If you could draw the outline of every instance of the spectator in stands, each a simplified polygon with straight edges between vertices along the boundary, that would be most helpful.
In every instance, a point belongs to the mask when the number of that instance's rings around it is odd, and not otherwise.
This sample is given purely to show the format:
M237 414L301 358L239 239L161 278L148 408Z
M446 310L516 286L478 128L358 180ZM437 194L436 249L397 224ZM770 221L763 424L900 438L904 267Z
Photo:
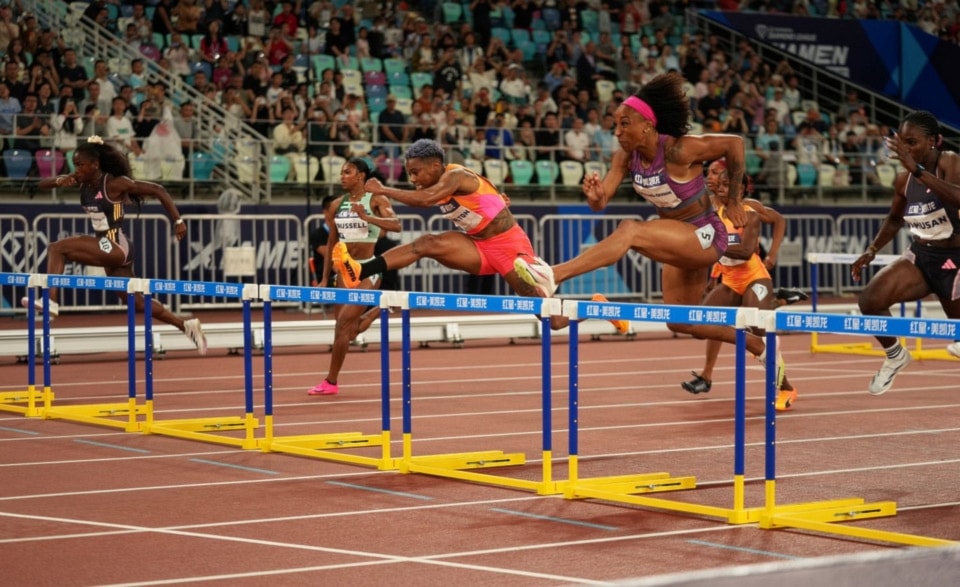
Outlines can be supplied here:
M195 115L195 105L189 101L184 101L179 108L178 114L173 121L174 127L181 140L182 153L187 164L184 171L184 177L190 177L188 166L191 159L192 152L201 150L196 142L200 137L200 124Z
M197 0L179 0L170 12L171 21L175 31L189 35L198 34L201 20L203 15L203 8L198 4Z
M399 155L400 149L400 145L404 142L407 122L407 118L403 113L396 109L396 97L392 94L387 96L386 101L386 109L381 112L378 120L379 124L378 129L380 139L384 144L383 149L389 159L396 159Z
M136 140L134 128L126 112L126 103L120 96L113 99L111 113L106 122L106 134L103 138L125 155L132 153L138 155L142 154L142 149Z
M455 98L462 96L462 88L463 72L461 69L460 63L456 56L456 49L452 48L445 48L441 54L434 71L434 84L439 91L443 91L446 95Z
M649 22L651 17L650 11L647 0L631 0L626 3L621 11L621 34L628 36L641 31L643 26Z
M6 83L10 91L11 95L15 98L22 104L28 92L29 87L27 83L21 81L21 70L19 64L15 62L5 62L3 70L3 78L0 82Z
M417 124L410 133L409 140L414 142L421 139L435 140L438 138L435 125L432 116L426 112L421 112L417 118Z
M432 35L427 34L420 37L418 46L412 51L409 59L411 71L416 72L428 72L432 73L437 63L437 52L434 46Z
M339 58L344 58L349 57L350 47L348 34L342 30L341 20L335 19L330 22L330 28L326 31L324 53Z
M191 50L183 40L182 36L178 31L171 34L169 46L164 49L163 55L168 61L171 72L182 77L190 76L191 72Z
M88 82L88 86L94 83L99 83L99 95L97 105L98 109L102 112L112 112L112 104L113 100L117 95L117 89L109 79L110 72L106 61L99 59L95 61L94 70L94 78Z
M76 149L78 145L77 137L83 132L83 120L72 97L60 100L60 112L51 117L51 128L54 134L53 147L63 153L67 153Z
M305 152L306 148L305 122L296 122L296 113L292 106L287 105L282 107L280 121L273 130L272 134L275 152L279 154L288 154L293 155Z
M38 102L37 107L37 112L42 115L55 115L58 109L57 100L53 95L53 87L51 83L47 81L41 81L34 91L28 92L35 94ZM31 82L31 89L33 85Z
M512 131L505 126L505 116L504 112L499 112L495 114L493 121L493 126L487 128L484 134L486 146L484 153L484 158L491 159L512 159L513 155L512 151L514 144L514 139Z
M487 147L486 140L486 132L484 128L475 128L474 135L469 142L467 148L467 156L478 161L482 161L485 159Z
M8 44L3 55L4 62L8 64L14 64L18 66L18 78L20 71L26 71L30 61L24 49L23 40L19 38L13 38Z
M109 108L105 110L101 110L100 105L101 102L100 97L101 92L100 91L101 87L100 83L95 81L87 83L87 97L80 102L78 106L81 111L86 112L90 106L91 106L106 116L110 112Z
M20 36L20 31L15 21L11 4L4 4L0 6L0 47L8 47L12 40L16 39Z
M766 108L775 110L778 123L784 126L792 124L791 113L789 106L784 97L784 88L775 86L773 99L766 102Z
M284 36L281 27L274 26L270 30L269 37L265 47L265 54L270 66L272 67L281 65L286 57L295 51L291 40Z
M612 159L614 152L619 148L619 144L616 140L615 133L615 116L611 113L605 113L602 118L600 126L593 135L593 143L596 147L595 152L597 156L597 160L609 165Z
M24 99L21 110L16 115L15 134L16 138L13 142L13 148L28 151L32 154L41 149L41 137L47 137L52 134L48 117L37 113L37 96L29 93Z
M249 9L247 15L247 20L248 36L255 38L265 38L271 26L272 20L272 16L269 10L267 9L265 0L250 0Z
M560 156L557 148L560 146L560 123L557 114L551 113L547 113L543 118L543 127L536 130L537 160L547 160L560 161Z
M747 122L743 110L739 107L732 107L727 111L727 115L722 124L721 131L725 133L747 136L750 132L749 124Z
M859 92L855 89L851 88L847 91L845 101L837 108L837 116L845 118L849 120L854 112L865 111L866 105L859 97Z
M200 40L199 49L199 58L211 64L216 64L222 56L227 54L229 50L228 44L221 32L222 23L218 20L214 20L207 24L207 31Z
M471 31L464 35L463 40L463 46L457 49L457 55L460 65L462 71L467 72L472 70L477 59L484 57L484 48L477 44L477 37L475 33Z
M504 77L499 84L499 90L501 94L511 104L518 104L529 103L532 98L532 94L530 85L526 78L525 72L522 66L516 64L512 64L506 68Z
M515 158L534 162L537 157L537 151L536 134L533 121L529 118L525 118L520 121L516 139L513 151Z
M330 119L329 136L326 140L332 140L339 144L334 144L334 152L338 155L346 157L351 156L349 142L361 139L362 135L361 129L358 123L350 118L344 109L338 109Z
M478 42L481 46L485 46L489 39L489 33L492 29L491 14L494 8L494 2L491 0L471 0L470 5L470 11L473 16L473 29L476 33Z
M243 2L235 2L232 9L229 9L223 21L223 34L227 37L245 37L249 35L248 18L248 6Z
M579 88L586 88L590 90L591 94L595 94L596 81L607 78L603 72L598 68L599 61L596 55L596 45L593 41L589 41L583 48L583 51L576 62L576 74L577 84Z
M563 142L565 147L563 159L577 161L581 163L592 160L595 153L595 149L590 136L583 130L584 124L583 119L577 118L573 121L571 129L565 132Z

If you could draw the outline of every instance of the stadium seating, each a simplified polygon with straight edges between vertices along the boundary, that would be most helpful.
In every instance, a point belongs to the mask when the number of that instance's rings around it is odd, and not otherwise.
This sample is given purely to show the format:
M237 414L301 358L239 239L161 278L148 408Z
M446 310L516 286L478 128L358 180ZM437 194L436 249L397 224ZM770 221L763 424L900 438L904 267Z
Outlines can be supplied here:
M35 154L36 162L40 178L49 177L54 177L58 175L63 167L64 163L64 155L60 151L48 149L37 150Z
M529 185L533 179L534 171L534 166L532 162L518 159L509 161L512 183L516 185Z
M818 176L818 185L825 187L833 187L836 176L837 169L832 165L823 164L820 168Z
M203 181L208 181L212 179L213 173L218 161L209 153L199 151L195 151L192 155L191 160L191 166L192 176L194 180Z
M26 178L33 164L34 158L30 151L15 149L8 149L3 152L4 163L6 167L6 176L13 179L21 179Z
M418 96L421 88L425 85L433 85L433 74L428 72L413 72L411 76L411 83L414 91Z
M452 24L460 22L463 18L463 6L458 2L443 2L442 7L444 22L447 24Z
M605 175L607 171L607 167L605 163L597 161L588 161L583 164L584 168L584 175L591 175L595 173L600 177L601 181Z
M571 160L565 160L560 163L560 173L562 182L564 186L579 186L584 174L584 168L582 162Z
M280 183L289 181L292 167L291 159L285 155L273 155L269 162L269 178L272 183Z
M318 158L314 156L309 156L305 154L297 154L294 159L293 165L295 172L295 180L299 183L311 183L315 181L320 168L320 163Z
M809 163L797 163L798 182L800 186L807 187L815 186L817 182L817 172L815 167Z
M496 186L501 189L507 178L509 170L508 162L498 159L488 159L483 162L484 176L492 182Z
M897 173L895 167L888 163L880 163L875 168L876 175L881 186L888 187L892 187Z
M345 158L335 155L328 155L320 158L320 166L322 170L323 180L327 183L339 183L340 181L341 170L346 162Z
M382 60L376 57L364 57L360 59L360 67L363 72L383 72L384 68Z
M481 175L485 174L484 173L483 162L477 159L467 157L464 162L464 166L472 170Z
M538 160L536 163L537 181L538 185L545 186L553 186L559 172L557 163L551 160Z

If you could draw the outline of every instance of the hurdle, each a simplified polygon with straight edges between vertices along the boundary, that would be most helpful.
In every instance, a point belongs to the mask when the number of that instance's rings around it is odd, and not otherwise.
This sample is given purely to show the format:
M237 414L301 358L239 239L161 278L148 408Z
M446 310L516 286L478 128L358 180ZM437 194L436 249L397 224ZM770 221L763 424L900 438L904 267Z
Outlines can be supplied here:
M759 520L762 507L745 508L745 441L746 399L745 381L746 365L746 327L759 325L759 313L751 308L655 305L564 300L563 312L571 321L571 333L569 347L569 478L564 487L564 496L568 499L590 498L718 518L733 524L753 523ZM691 476L675 477L666 472L658 472L587 478L580 476L579 431L579 343L575 333L580 319L628 319L633 321L727 326L736 327L734 456L733 503L730 508L651 497L647 494L692 489L696 489L696 478Z
M560 300L553 298L536 298L513 296L492 296L431 293L414 293L394 292L390 305L401 308L402 336L402 407L403 446L399 469L403 473L418 473L517 489L531 490L540 495L553 495L561 492L558 483L553 480L551 395L552 389L550 372L551 358L551 339L550 316L559 314L561 307ZM541 405L542 415L542 460L539 479L523 479L479 472L479 470L524 465L527 457L522 453L506 453L497 450L417 456L413 455L410 313L412 309L478 312L493 312L540 315L542 375Z
M40 275L31 277L31 283L41 286L43 298L43 321L44 407L36 414L46 419L60 419L121 429L127 431L139 431L138 416L143 413L143 406L137 404L136 375L136 348L135 305L128 302L127 315L128 326L127 347L128 382L127 389L127 401L122 403L58 405L53 403L50 368L51 359L50 350L51 344L49 306L49 287L96 290L132 292L136 281L129 278L79 275ZM33 295L28 291L28 321L33 325ZM28 333L29 345L33 346L32 335ZM28 356L28 364L34 360Z
M51 389L50 349L49 291L45 288L46 276L8 273L0 273L0 285L22 287L26 288L28 301L27 320L27 390L0 392L0 411L17 413L30 417L38 417L42 415L42 409L48 409L53 399L53 393ZM36 389L36 336L35 287L43 287L43 324L42 328L43 368L43 387L41 392Z
M819 340L819 332L811 332L811 353L826 353L845 354L865 356L885 356L883 349L878 348L870 341L822 344ZM811 269L811 285L812 289L811 302L812 312L818 312L818 299L819 265L824 264L838 264L851 265L861 256L856 254L843 254L810 252L806 257ZM901 343L911 354L914 359L958 360L944 349L923 349L922 340L918 338L914 339L913 349L909 347L907 338L902 338ZM878 255L871 261L870 266L887 266L902 257L898 255ZM918 300L916 304L915 316L920 317L922 313L922 301ZM906 303L900 303L900 317L906 317Z
M145 398L145 419L142 424L142 433L155 434L237 447L244 449L256 449L259 443L254 434L260 424L254 414L252 349L253 339L251 301L257 298L258 289L255 284L216 282L192 282L157 279L139 279L136 291L143 294L146 309L144 323L146 347L144 360L146 373ZM151 305L154 292L168 294L195 295L241 299L243 312L244 382L244 414L240 416L230 416L161 420L156 419L153 382L153 346ZM230 436L223 433L243 432L242 436Z
M776 413L774 405L777 393L775 378L776 361L774 352L768 352L766 365L765 462L764 506L758 525L764 529L793 528L827 534L916 546L936 547L960 544L949 540L849 525L838 523L868 519L896 516L896 503L891 501L867 503L862 498L849 498L796 504L778 505L776 501ZM904 337L924 337L953 340L957 335L960 322L955 320L800 313L781 310L777 312L762 312L762 319L767 325L767 345L775 351L776 341L775 332L813 332Z
M260 439L259 446L262 452L275 452L374 467L380 470L397 470L397 459L391 455L389 315L386 292L375 290L361 290L306 287L262 285L260 289L260 297L263 302L264 322L263 352L264 364L264 436ZM302 435L278 436L275 431L272 374L272 301L295 301L304 303L347 304L380 307L381 392L381 430L379 434L365 434L353 431L349 432ZM380 456L347 453L345 449L361 449L380 446Z

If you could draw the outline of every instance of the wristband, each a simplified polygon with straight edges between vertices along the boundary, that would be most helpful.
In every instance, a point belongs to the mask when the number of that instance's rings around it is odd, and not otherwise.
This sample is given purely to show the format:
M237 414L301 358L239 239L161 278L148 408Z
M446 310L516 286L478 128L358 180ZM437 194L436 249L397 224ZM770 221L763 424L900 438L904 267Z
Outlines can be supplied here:
M174 224L177 225L181 225L185 224L184 220L182 218L178 218L175 222Z
M877 252L877 248L873 245L869 245L867 249L867 252L874 256L876 256Z

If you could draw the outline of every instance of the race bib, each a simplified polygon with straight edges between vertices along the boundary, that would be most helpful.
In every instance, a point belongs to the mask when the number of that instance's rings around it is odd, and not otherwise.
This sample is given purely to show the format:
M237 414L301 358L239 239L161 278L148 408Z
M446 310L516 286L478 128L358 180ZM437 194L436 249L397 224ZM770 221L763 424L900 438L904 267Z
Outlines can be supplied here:
M111 254L113 247L113 243L106 237L102 237L99 241L98 245L101 250L106 254Z
M703 249L707 249L712 246L716 233L715 228L711 225L706 225L696 229L696 234Z
M108 217L102 212L98 211L96 212L88 212L94 232L102 232L110 229Z

